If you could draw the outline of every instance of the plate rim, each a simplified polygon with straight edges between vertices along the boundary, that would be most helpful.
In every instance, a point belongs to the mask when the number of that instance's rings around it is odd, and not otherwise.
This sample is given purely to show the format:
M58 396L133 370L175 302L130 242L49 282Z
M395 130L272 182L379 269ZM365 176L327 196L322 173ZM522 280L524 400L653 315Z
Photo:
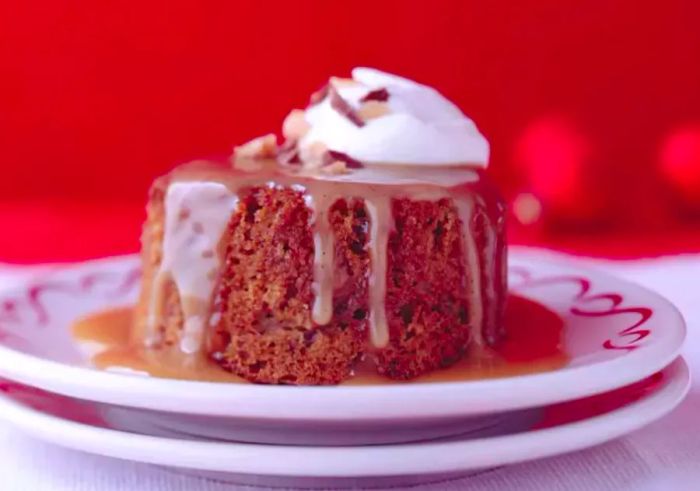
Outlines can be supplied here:
M673 304L658 293L623 279L553 256L547 251L512 246L509 258L521 262L545 261L559 267L584 273L634 289L661 305L674 320L678 339L667 351L641 363L632 364L628 361L633 354L589 365L562 368L554 371L500 378L454 382L424 383L401 386L337 386L329 387L307 386L271 386L178 380L125 375L61 363L21 352L0 344L0 376L55 393L92 401L159 411L239 418L321 421L403 419L459 417L522 409L584 397L622 387L657 372L672 362L680 353L686 334L685 320ZM64 265L50 271L62 271L105 264L110 265L117 261L134 262L136 255L131 255ZM514 397L513 384L528 398ZM357 404L358 397L365 401L369 398L371 403ZM423 403L419 406L412 404L419 397ZM380 400L382 405L370 404ZM389 391L392 397L383 397Z
M691 386L691 377L688 365L682 357L678 358L662 370L664 383L635 400L611 411L574 422L511 434L454 441L387 445L335 447L293 446L183 440L175 438L143 435L73 421L40 411L0 393L0 417L37 439L67 448L120 459L173 467L254 475L297 477L368 477L409 476L454 473L539 459L586 448L609 441L636 430L666 415L683 401ZM444 458L434 459L436 451Z

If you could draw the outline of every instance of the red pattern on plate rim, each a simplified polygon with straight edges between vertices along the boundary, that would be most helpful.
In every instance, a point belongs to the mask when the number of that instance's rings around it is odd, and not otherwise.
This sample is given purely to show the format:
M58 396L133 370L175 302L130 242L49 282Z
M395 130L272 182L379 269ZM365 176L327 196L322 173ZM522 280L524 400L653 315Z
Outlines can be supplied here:
M25 325L32 324L38 327L46 326L51 320L49 311L43 300L43 295L48 292L57 292L73 296L77 296L94 293L100 290L108 298L118 299L127 296L138 286L141 275L141 267L130 267L123 271L91 271L73 279L50 279L29 284L27 288L14 296L10 296L0 299L0 340L12 338L24 341L20 336L7 330L2 326L9 325ZM27 314L31 315L32 319L27 319Z
M605 317L623 314L636 314L640 317L635 323L619 331L618 336L625 339L624 343L618 343L609 338L602 343L603 348L609 350L618 350L631 351L638 348L641 341L651 334L651 330L646 328L640 328L646 324L653 315L653 310L649 307L623 307L624 296L619 293L606 293L590 295L592 284L591 280L581 276L569 275L558 275L535 278L527 268L520 266L510 266L509 274L519 277L521 281L514 286L518 288L557 284L576 284L580 289L573 299L576 304L569 309L571 314L584 317ZM584 310L578 304L594 302L599 300L609 300L610 304L605 310Z
M105 295L111 298L121 298L132 292L138 285L141 274L141 267L131 267L124 271L92 271L72 280L50 280L29 285L25 291L17 297L8 297L0 300L0 339L17 336L2 328L3 324L20 324L24 321L20 311L28 309L34 313L35 322L40 326L48 325L51 317L41 297L47 292L54 291L72 295L78 295L94 292L98 287L105 288ZM580 289L573 299L574 304L570 309L570 314L586 317L604 317L622 314L637 314L640 318L631 325L619 331L617 335L626 342L617 342L609 338L602 343L603 349L631 351L639 347L639 343L651 334L651 330L643 327L653 315L653 310L647 306L630 307L622 306L625 298L619 293L590 294L592 283L590 279L574 275L559 275L534 277L532 272L523 266L510 266L509 275L517 277L520 281L511 286L518 288L558 284L575 284ZM601 300L608 300L611 304L602 310L585 309L582 305Z

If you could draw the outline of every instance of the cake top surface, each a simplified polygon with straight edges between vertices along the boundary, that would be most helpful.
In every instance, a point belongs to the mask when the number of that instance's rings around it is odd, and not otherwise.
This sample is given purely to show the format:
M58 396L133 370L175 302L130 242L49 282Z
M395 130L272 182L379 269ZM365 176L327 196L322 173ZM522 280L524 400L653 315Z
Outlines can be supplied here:
M484 168L488 165L489 145L472 120L462 113L459 108L431 87L394 75L370 68L355 68L350 79L331 78L321 90L313 94L306 110L293 110L284 122L283 129L287 148L295 148L295 158L306 166L324 166L335 159L351 164L355 163L418 166L466 166Z

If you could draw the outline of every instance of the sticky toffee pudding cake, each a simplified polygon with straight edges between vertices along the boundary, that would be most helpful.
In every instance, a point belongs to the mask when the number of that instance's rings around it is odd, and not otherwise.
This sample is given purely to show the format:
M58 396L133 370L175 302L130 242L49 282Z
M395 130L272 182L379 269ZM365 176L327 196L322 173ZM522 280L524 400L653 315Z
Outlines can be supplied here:
M284 384L336 384L351 378L358 365L392 379L409 379L453 364L469 354L469 346L495 345L504 337L502 318L506 294L506 259L503 205L482 171L488 162L488 144L470 119L432 88L371 69L354 69L352 79L331 79L324 89L314 94L307 109L292 111L283 124L284 141L279 145L272 134L237 148L231 160L191 162L156 180L150 192L142 241L143 285L130 342L167 355L169 363L187 365L211 359L222 369L253 382Z

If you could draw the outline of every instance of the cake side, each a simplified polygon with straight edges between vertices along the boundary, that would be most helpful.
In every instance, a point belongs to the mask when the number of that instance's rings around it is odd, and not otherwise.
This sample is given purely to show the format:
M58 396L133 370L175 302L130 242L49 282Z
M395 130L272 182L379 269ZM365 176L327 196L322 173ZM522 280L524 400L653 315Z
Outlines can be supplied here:
M193 355L212 358L224 369L253 382L293 384L334 384L350 378L357 363L367 356L381 375L397 379L410 379L460 361L472 342L494 344L503 336L500 318L504 304L504 278L505 254L501 210L497 198L478 186L430 191L430 200L423 190L410 200L410 188L390 187L383 191L387 199L375 200L376 188L365 197L326 199L322 211L312 198L305 182L279 177L281 183L238 187L237 180L226 180L235 191L235 208L214 210L225 225L219 239L220 270L209 272L213 287L210 304L201 322L205 327L203 346L194 353L183 352L186 317L178 285L162 271L165 224L178 214L178 222L196 229L197 223L189 223L199 212L168 200L172 179L167 176L156 181L150 192L143 238L143 283L133 340L153 350L181 350L183 363ZM332 236L332 258L328 263L332 286L332 314L327 322L318 321L312 312L320 296L318 261L327 251L319 246L319 229ZM370 331L372 315L378 311L385 315L386 341L378 343ZM378 283L379 271L385 271L385 283L380 304L369 303L371 285ZM370 251L374 233L387 236L386 246L373 258ZM333 195L363 194L361 186L346 184L333 188ZM377 215L389 216L382 230L375 227ZM316 197L325 188L314 183ZM181 177L175 180L175 187L185 185ZM204 185L195 179L191 189ZM179 266L198 268L186 261ZM183 234L185 243L193 238ZM384 269L374 263L384 261Z
M354 243L364 244L362 217L355 215L355 209L338 204L333 207L329 217L336 240L336 255L343 273L334 289L333 301L335 314L331 322L323 326L314 325L311 317L314 245L311 224L311 212L305 203L303 193L289 188L259 187L251 190L242 198L224 239L225 253L220 292L222 314L211 344L212 355L222 367L251 381L265 383L310 384L335 384L347 379L364 346L365 327L357 312L365 306L366 287L362 287L366 273L366 262L347 254Z
M171 346L179 341L184 321L179 292L172 280L167 280L161 285L156 284L163 255L163 245L165 233L165 197L170 181L169 176L164 176L155 180L150 189L146 209L146 218L141 235L142 285L136 311L134 329L132 333L132 343L149 347ZM159 316L153 318L154 302L160 302L163 307Z
M387 290L385 305L390 334L389 344L374 355L379 373L392 378L408 379L457 362L464 354L470 340L470 310L461 250L461 230L459 218L450 200L445 199L435 202L395 199L392 204L394 231L390 234L387 252L388 257Z

